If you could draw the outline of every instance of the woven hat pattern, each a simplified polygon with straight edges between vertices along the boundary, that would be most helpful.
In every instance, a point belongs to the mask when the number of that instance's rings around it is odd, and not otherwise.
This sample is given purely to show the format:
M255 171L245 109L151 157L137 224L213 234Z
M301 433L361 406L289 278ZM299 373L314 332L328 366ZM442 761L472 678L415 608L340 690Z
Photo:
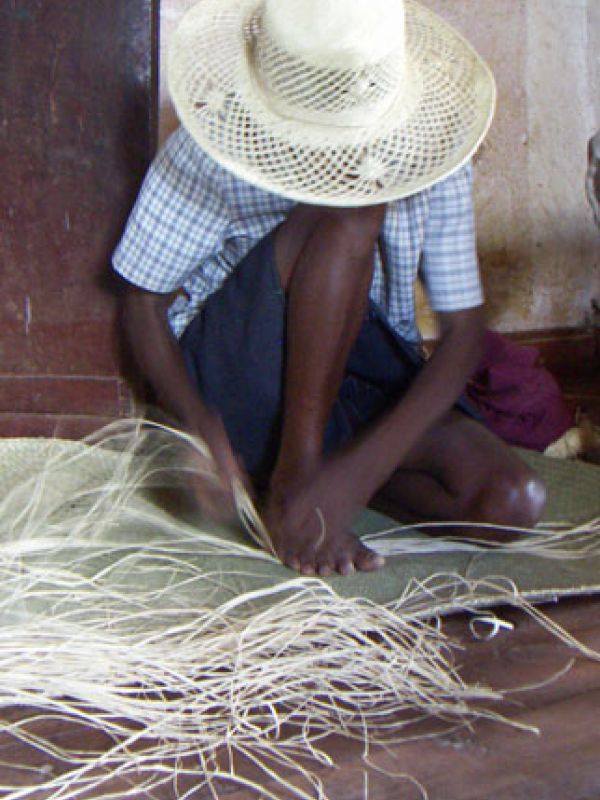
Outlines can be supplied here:
M175 35L169 59L169 79L172 96L182 123L212 157L249 182L299 201L332 205L358 206L389 201L415 193L450 174L470 157L487 132L494 109L495 89L491 73L469 44L438 17L412 0L405 1L405 35L403 64L394 53L357 71L306 63L302 58L284 51L261 30L259 0L202 0L185 15Z
M320 124L346 124L364 127L365 113L390 105L394 95L399 70L398 59L394 56L363 66L361 70L328 68L321 65L311 65L301 58L285 52L269 37L268 33L260 32L256 38L257 46L252 49L258 80L262 85L267 102L277 113L302 122L310 121Z

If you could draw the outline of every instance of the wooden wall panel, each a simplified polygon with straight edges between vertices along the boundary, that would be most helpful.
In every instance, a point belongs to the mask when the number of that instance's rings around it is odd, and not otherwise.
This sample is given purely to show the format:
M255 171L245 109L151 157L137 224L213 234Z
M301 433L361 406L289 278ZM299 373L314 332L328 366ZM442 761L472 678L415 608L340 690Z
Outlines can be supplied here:
M88 418L92 428L97 419L119 415L128 410L129 398L122 376L127 373L116 331L116 289L110 275L109 260L154 148L154 103L153 46L155 31L155 2L145 0L0 0L0 213L2 220L0 251L0 433L52 433L64 415Z

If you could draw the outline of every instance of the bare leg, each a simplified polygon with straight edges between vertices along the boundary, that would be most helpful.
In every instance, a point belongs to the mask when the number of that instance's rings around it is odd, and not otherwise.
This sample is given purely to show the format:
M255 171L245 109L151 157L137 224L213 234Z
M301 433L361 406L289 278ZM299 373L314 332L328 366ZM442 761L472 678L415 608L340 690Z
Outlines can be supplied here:
M288 294L287 363L286 368L284 420L280 450L265 504L264 517L281 561L305 574L377 569L383 561L362 545L347 529L353 511L369 503L364 461L351 457L354 444L324 461L322 453L324 430L345 371L348 356L364 318L372 274L373 249L383 218L383 208L340 210L298 207L276 233L275 252L282 283ZM544 504L544 486L508 448L479 424L452 410L402 458L402 466L386 484L385 495L410 513L413 519L490 521L510 525L532 525L538 519Z
M355 568L366 570L380 567L383 561L365 547L347 530L339 528L331 518L323 519L318 508L301 510L302 485L319 471L325 428L340 387L348 357L365 315L372 276L373 252L385 210L384 206L361 209L324 209L300 206L276 232L275 254L283 285L288 295L286 366L284 419L280 449L265 509L265 518L277 551L286 564L305 573L330 574L334 569L346 574ZM291 525L290 507L295 502L298 526Z

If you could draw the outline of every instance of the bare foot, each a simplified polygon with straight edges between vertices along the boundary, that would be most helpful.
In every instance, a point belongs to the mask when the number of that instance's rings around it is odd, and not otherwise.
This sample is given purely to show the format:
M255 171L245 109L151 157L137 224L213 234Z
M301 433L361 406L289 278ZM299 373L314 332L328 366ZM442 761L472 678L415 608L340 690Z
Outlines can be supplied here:
M356 499L356 493L339 465L334 460L318 465L307 474L289 479L279 474L274 476L263 512L263 517L277 553L283 563L305 575L329 576L335 572L347 576L356 570L373 571L383 566L384 559L365 546L348 528L355 511L364 503Z

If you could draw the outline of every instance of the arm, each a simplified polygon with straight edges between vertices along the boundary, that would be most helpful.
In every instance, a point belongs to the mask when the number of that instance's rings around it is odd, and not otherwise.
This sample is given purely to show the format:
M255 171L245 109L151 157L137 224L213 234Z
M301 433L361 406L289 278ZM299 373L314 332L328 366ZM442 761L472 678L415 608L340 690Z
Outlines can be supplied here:
M360 488L360 497L365 504L401 464L417 441L451 408L480 361L483 344L483 297L479 274L472 195L472 169L467 165L431 189L420 264L421 274L432 308L437 310L440 329L440 338L434 353L397 406L382 418L343 456L344 466L355 486Z
M167 140L148 172L120 243L113 256L114 270L124 280L123 307L123 325L141 374L152 386L162 407L173 415L185 429L202 438L209 447L216 462L221 498L214 493L216 482L194 486L203 509L212 516L219 516L220 509L232 507L232 479L242 477L220 418L205 407L189 377L177 342L168 323L167 311L172 295L198 267L218 249L227 217L214 177L214 165L181 127Z
M433 354L401 400L394 408L375 423L368 431L344 456L345 466L364 488L365 503L385 483L423 434L447 413L460 395L467 381L476 368L482 355L483 333L484 327L482 306L470 309L439 314L441 333L439 342Z
M207 411L189 379L178 344L168 324L167 311L172 295L155 293L127 284L125 288L123 300L123 323L126 335L141 373L151 385L162 408L173 415L189 432L201 434Z
M211 451L216 463L220 482L217 487L196 483L194 488L200 504L209 516L220 517L233 506L232 481L245 480L231 447L221 420L215 413L206 408L189 377L177 342L170 328L167 318L167 309L172 296L147 291L126 283L123 301L123 324L136 361L142 375L148 380L155 392L160 405L180 422L185 429L204 440Z
M373 463L372 479L368 479L373 491L377 490L400 464L415 444L455 403L480 361L483 349L484 330L483 299L476 248L476 238L472 191L472 167L467 164L448 178L432 187L424 232L420 271L431 306L437 312L440 330L440 338L434 353L396 408L377 423L367 439L359 444L355 458Z

